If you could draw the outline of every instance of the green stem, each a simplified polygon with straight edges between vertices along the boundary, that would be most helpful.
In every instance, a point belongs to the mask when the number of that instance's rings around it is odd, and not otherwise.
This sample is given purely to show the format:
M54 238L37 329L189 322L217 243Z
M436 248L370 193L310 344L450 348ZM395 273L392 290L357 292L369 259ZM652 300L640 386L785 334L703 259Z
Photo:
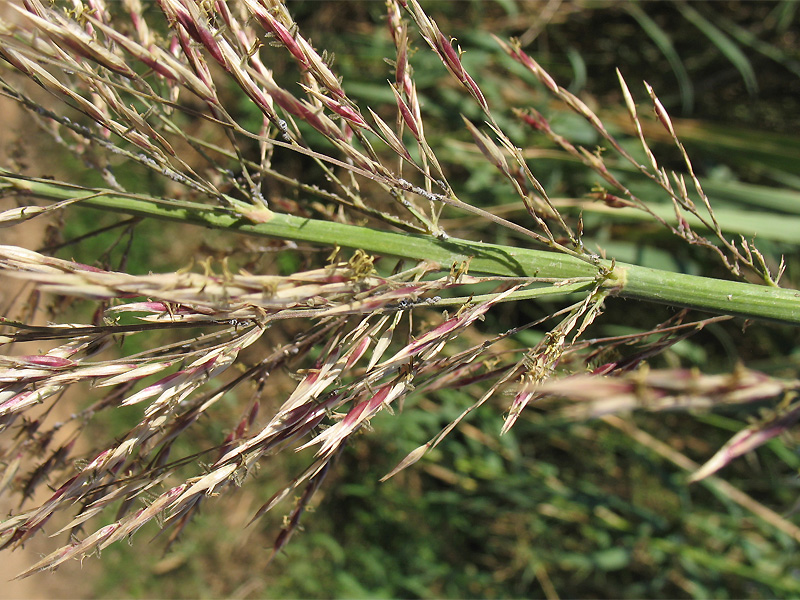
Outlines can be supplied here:
M598 277L607 273L605 284L618 297L649 301L723 314L762 319L798 325L800 321L800 291L695 276L603 260L596 264L557 252L512 247L452 238L444 240L422 235L384 231L358 226L298 217L279 213L264 214L265 222L255 223L229 210L183 201L173 201L94 190L62 183L24 178L0 172L0 183L37 197L56 201L86 196L81 205L140 216L188 223L253 235L351 248L377 254L438 263L444 272L468 260L470 272L495 275L552 278Z

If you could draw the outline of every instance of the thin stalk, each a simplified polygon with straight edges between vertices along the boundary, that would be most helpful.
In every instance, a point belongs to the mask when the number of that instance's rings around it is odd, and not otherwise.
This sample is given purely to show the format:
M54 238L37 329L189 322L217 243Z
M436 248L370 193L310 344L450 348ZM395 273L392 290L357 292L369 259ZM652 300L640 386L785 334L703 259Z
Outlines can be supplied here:
M122 194L43 180L39 180L0 173L0 183L19 192L54 201L88 196L80 202L85 206L145 217L176 221L252 235L359 249L372 253L437 263L443 272L467 264L470 272L504 276L554 278L598 277L604 279L603 286L617 297L642 300L724 314L800 325L800 291L701 277L598 259L595 263L573 256L556 252L506 246L451 238L444 241L430 236L383 231L361 226L304 218L273 212L266 216L264 222L255 223L231 210L195 203ZM231 206L238 202L230 197Z

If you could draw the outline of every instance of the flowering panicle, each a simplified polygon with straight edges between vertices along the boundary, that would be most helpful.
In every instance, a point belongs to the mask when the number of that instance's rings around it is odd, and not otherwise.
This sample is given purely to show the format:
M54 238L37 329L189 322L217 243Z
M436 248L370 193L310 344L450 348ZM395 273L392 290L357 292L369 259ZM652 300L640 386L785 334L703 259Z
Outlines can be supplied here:
M673 172L669 173L660 165L645 136L633 97L621 73L616 71L630 120L649 163L645 165L632 156L607 129L598 115L576 96L557 84L550 74L534 59L522 50L517 39L506 42L494 36L497 42L509 56L521 64L557 98L573 111L585 119L615 152L663 190L673 203L677 225L672 224L652 210L646 202L636 196L610 172L601 154L574 145L552 130L546 119L533 109L515 111L519 118L534 129L543 133L598 174L625 198L624 204L633 206L648 213L650 217L690 244L700 245L715 253L730 272L743 279L742 265L759 275L768 285L776 286L785 269L782 263L774 275L763 261L763 256L752 243L743 238L739 247L728 239L717 220L710 202L701 185L687 152L678 138L671 119L652 87L645 83L655 116L677 148L684 162L695 191L702 201L704 212L699 209L689 196L683 175ZM715 235L716 241L712 242L691 229L683 214L690 214ZM603 190L600 199L604 201L611 196Z
M688 243L710 248L737 277L743 265L763 277L771 295L757 295L749 285L670 274L602 259L583 247L583 220L567 221L535 175L523 149L502 129L486 96L462 60L462 51L415 0L387 0L386 18L393 49L385 107L360 106L336 71L332 57L311 45L281 0L159 0L147 11L140 0L123 0L112 9L102 0L74 0L68 9L56 2L28 0L12 7L21 24L0 23L1 94L18 102L64 147L104 178L105 188L93 188L0 170L0 194L14 194L19 205L0 212L0 229L77 204L134 215L123 223L131 240L141 219L160 218L253 236L227 251L217 270L209 258L199 271L127 273L124 266L110 267L110 251L90 265L49 255L81 240L56 240L40 251L0 244L0 275L17 288L33 287L31 314L48 298L89 300L95 306L87 322L30 324L8 311L0 320L0 493L17 490L25 502L49 486L45 499L0 521L0 548L17 548L54 522L70 542L30 567L21 577L106 548L155 520L176 536L208 498L243 484L274 452L307 450L308 465L258 508L255 520L297 491L297 498L273 546L273 555L282 549L346 446L381 412L401 411L410 395L480 384L477 399L431 439L411 452L385 478L421 460L479 407L499 398L508 417L499 433L507 433L531 405L559 404L561 416L613 422L615 412L703 409L783 397L777 408L734 437L693 476L698 480L792 427L800 414L794 395L799 383L741 368L730 374L710 376L679 369L649 370L645 361L727 315L690 322L684 310L650 331L581 341L613 295L750 317L734 294L757 299L757 316L798 323L792 291L776 289L784 265L773 275L754 243L726 239L668 112L648 85L655 121L683 158L686 174L668 173L648 144L632 93L618 75L634 138L643 146L645 165L636 161L587 103L565 89L513 40L496 42L553 96L589 123L607 145L663 190L674 207L676 222L658 215L624 185L602 153L573 144L533 107L513 111L520 123L545 135L603 179L591 195L611 208L636 207ZM463 116L457 131L525 209L519 222L460 198L453 170L432 147L414 74L414 50L420 38L479 110L481 123ZM501 303L542 299L570 297L562 309L494 335L478 324ZM128 430L89 448L85 439L99 412L114 410L130 419ZM176 442L206 416L222 424L222 433L196 454L185 456ZM444 207L478 220L475 240L451 238L441 224ZM57 400L76 384L90 388L93 398L53 424L51 412ZM294 177L283 160L299 156L322 184ZM541 342L519 343L515 335L534 326L544 328ZM272 53L281 53L297 82L287 86ZM499 228L519 246L479 242ZM326 262L302 244L325 244L336 248ZM284 252L303 253L305 261L288 275ZM691 229L690 215L715 234L714 244ZM227 103L232 94L250 104L249 113ZM49 93L41 103L29 88L31 81ZM681 293L685 282L700 286L694 297ZM236 415L229 419L230 404L246 397ZM291 388L272 382L287 371ZM155 190L143 190L151 175L160 183ZM343 247L354 253L349 260L336 259Z
M421 281L429 266L401 272L386 278L358 265L373 264L366 257L284 277L210 272L136 276L51 257L17 247L0 246L0 267L6 274L36 282L43 290L64 295L124 302L108 306L104 325L91 328L62 326L63 335L76 338L43 354L0 359L0 428L9 428L20 415L77 382L88 381L98 390L111 390L106 402L121 409L143 404L140 422L113 446L92 457L40 507L0 524L0 544L16 548L40 530L57 512L88 496L92 498L66 528L75 533L116 499L136 495L163 482L169 472L168 449L177 435L214 406L241 377L217 390L202 391L208 381L219 379L237 360L241 352L262 338L267 324L274 319L313 317L320 325L257 364L250 373L264 376L327 333L329 340L321 356L265 426L257 427L255 405L230 434L208 471L161 495L154 505L121 518L50 555L25 574L60 563L129 536L149 520L164 514L166 523L182 527L205 497L240 481L266 453L285 446L320 445L314 464L294 483L315 490L344 443L379 411L397 403L414 388L410 382L416 377L430 377L439 367L434 360L447 341L520 287L515 286L489 300L458 313L385 358L385 353L404 310L432 291L475 283L480 280L463 274L457 283L450 277ZM175 326L185 323L207 324L223 329L194 339L192 350L163 348L121 359L91 360L90 350L100 338L146 331L149 323ZM64 460L55 456L30 478L30 489ZM116 325L114 319L123 313L144 313L142 326ZM332 426L313 436L314 431L340 409L345 411ZM73 416L81 423L97 408ZM153 479L148 474L155 463L162 474ZM276 548L291 534L287 531L279 538ZM333 388L341 381L351 381L346 387Z

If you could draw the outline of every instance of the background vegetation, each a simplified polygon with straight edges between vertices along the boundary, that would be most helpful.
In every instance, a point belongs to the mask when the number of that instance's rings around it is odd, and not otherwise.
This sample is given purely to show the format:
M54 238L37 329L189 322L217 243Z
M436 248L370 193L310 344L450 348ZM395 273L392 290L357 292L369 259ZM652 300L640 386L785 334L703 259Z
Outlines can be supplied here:
M104 550L94 590L98 597L398 597L790 597L800 592L796 537L739 504L719 478L688 484L688 476L734 434L775 408L770 402L730 405L710 411L644 413L576 422L553 403L529 406L511 431L500 437L510 397L500 394L479 408L423 460L383 483L379 481L411 451L435 436L487 388L480 383L411 395L397 414L381 413L346 448L292 541L267 565L282 513L272 513L243 529L260 505L309 462L309 451L267 463L246 487L208 503L165 553L152 524L129 545L117 543ZM618 67L633 90L645 78L667 108L726 232L754 237L773 270L785 256L784 287L795 288L800 274L800 180L796 173L800 149L800 36L795 2L523 2L501 0L425 4L441 29L458 38L464 65L483 90L500 127L523 148L528 163L563 214L583 218L584 242L624 262L712 277L727 275L707 249L687 244L637 212L597 202L599 178L545 135L528 129L510 110L521 105L536 107L569 142L590 148L603 144L595 129L549 96L546 89L500 50L493 37L514 37L561 84L585 101L637 157L641 155L614 70ZM83 239L86 234L121 223L127 217L76 207L47 242L57 257L137 273L169 270L238 252L238 265L283 274L324 264L330 249L286 251L219 232L199 234L191 226L131 222ZM482 113L443 68L440 60L417 40L412 60L428 138L460 197L513 221L526 219L525 205L497 184L497 169L482 157L460 116L479 123ZM305 37L332 54L349 94L390 121L395 100L385 81L394 71L383 59L395 56L383 2L297 2L288 6ZM729 320L715 322L648 359L649 368L693 368L706 374L729 373L742 364L777 378L796 380L800 353L797 327ZM800 463L796 431L789 429L722 471L729 485L794 523ZM583 336L588 339L640 333L674 317L676 308L617 299ZM536 301L490 312L465 338L518 327L561 309L559 302ZM441 224L450 235L514 245L526 242L507 230L457 211L446 211ZM316 216L334 210L274 181L267 193L276 209ZM184 435L178 454L188 455L219 443L226 433L212 415ZM657 122L650 120L646 134L667 168L683 169L682 158ZM641 198L657 198L657 188L619 160L608 159L616 177ZM274 169L311 185L326 185L306 158L278 157ZM116 410L92 422L91 432L120 435L131 426L131 413ZM253 105L234 88L220 91L239 122L262 120ZM287 88L296 83L290 56L273 53L275 81ZM269 379L270 404L279 405L296 383L287 374ZM225 399L214 411L241 414L250 405L246 389ZM531 328L516 335L509 347L534 347L544 335ZM272 345L291 338L303 325L290 322L272 331ZM624 357L626 349L614 346L590 368ZM89 309L77 303L59 308L79 321ZM135 181L147 175L134 169L117 174ZM202 138L204 123L184 123ZM51 166L54 172L78 167L67 163ZM652 205L669 215L672 205ZM31 164L32 175L47 175Z

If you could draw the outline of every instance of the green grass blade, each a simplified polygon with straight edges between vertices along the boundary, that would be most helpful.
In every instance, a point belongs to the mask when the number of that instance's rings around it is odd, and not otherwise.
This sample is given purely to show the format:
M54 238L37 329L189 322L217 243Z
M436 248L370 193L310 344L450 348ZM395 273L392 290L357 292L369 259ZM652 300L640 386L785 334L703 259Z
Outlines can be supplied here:
M585 87L587 80L587 65L582 55L578 49L573 46L568 46L566 49L566 56L573 70L573 79L569 86L570 91L577 93Z
M792 215L800 215L800 192L766 186L749 184L737 181L719 181L707 178L703 183L703 188L712 200L743 205L765 211L786 213ZM775 215L776 220L779 215Z
M776 30L783 33L789 29L795 22L798 4L796 0L782 0L771 12L768 18L773 19L776 23Z
M626 11L632 17L656 45L668 61L677 80L683 112L687 113L691 112L694 104L694 91L693 86L682 60L675 49L667 33L644 11L640 7L638 3L630 3L625 6Z
M733 40L708 20L700 13L687 3L679 3L675 5L683 16L703 33L731 63L740 73L747 89L750 94L755 94L758 89L757 79L750 61Z
M783 66L796 76L800 77L800 63L779 48L760 39L752 32L740 26L726 17L718 16L716 20L717 24L739 43L749 47L757 52Z

